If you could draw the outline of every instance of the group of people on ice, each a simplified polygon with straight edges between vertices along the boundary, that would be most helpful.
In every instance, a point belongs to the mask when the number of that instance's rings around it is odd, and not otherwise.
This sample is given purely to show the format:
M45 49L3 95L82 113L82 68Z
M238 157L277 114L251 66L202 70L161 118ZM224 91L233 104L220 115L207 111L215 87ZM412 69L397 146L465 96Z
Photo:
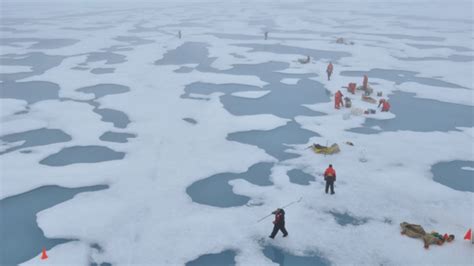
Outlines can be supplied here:
M455 235L446 233L443 235L434 231L430 233L426 233L423 228L419 225L404 222L400 224L401 230L401 234L414 238L419 238L423 240L425 249L428 249L430 245L434 244L438 245L442 245L447 242L451 242L455 239ZM288 232L285 227L285 212L283 208L277 208L272 214L276 216L273 222L274 226L269 238L274 239L278 232L281 231L284 237L288 237ZM334 184L336 180L336 172L331 163L324 172L325 186L325 193L335 194L334 188ZM368 84L368 76L364 75L363 83L360 89L366 92L362 97L369 97L372 91ZM335 108L339 109L344 106L342 93L339 89L335 94ZM390 103L385 99L381 98L378 102L378 108L382 107L381 112L388 112L390 109ZM334 69L332 62L330 62L326 69L328 81L329 81ZM470 240L474 245L474 240L472 232L470 228L463 239ZM356 83L349 83L348 91L355 95ZM370 103L377 102L372 97Z
M339 109L344 106L351 107L351 101L349 97L343 98L344 96L340 90L335 93L334 104L335 109ZM359 88L364 91L363 99L365 99L368 101L373 100L369 96L373 91L371 87L368 84L368 76L364 75L362 84ZM378 108L382 107L381 112L388 112L391 106L388 100L381 98L379 101ZM330 61L326 69L327 77L329 82L335 66ZM357 87L356 83L349 83L347 88L350 93L354 94ZM343 99L347 100L345 105Z

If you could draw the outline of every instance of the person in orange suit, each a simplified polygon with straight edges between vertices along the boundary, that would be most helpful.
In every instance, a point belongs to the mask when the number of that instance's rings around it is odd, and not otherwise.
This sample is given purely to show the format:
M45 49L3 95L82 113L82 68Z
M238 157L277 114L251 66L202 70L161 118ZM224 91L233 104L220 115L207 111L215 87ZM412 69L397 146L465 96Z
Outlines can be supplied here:
M336 173L333 167L332 168L332 164L330 164L328 168L325 170L324 174L324 178L326 182L325 193L327 194L330 187L331 193L331 194L335 194L334 189L334 183L336 180Z
M366 75L364 75L363 82L363 88L366 89L368 88L368 76Z
M333 71L333 66L332 62L328 62L330 63L328 64L326 72L327 72L328 80L329 81Z
M353 94L355 94L356 88L357 87L356 83L352 83L352 82L348 84L348 91Z
M388 112L389 111L391 106L390 107L390 103L386 100L384 99L380 99L378 107L382 106L382 110L380 111L384 112Z
M343 99L342 101L343 96L342 92L339 90L338 90L335 95L335 107L336 109L340 109L340 106L343 105Z

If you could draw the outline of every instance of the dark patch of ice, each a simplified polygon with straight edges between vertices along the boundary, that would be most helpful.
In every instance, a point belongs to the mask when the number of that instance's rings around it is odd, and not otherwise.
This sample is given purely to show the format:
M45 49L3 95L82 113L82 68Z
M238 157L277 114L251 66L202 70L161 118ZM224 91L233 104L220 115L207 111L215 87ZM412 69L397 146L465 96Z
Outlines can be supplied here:
M281 266L291 266L295 265L302 266L324 266L331 265L330 261L315 252L313 252L304 256L300 256L294 255L282 249L282 248L270 245L266 245L263 250L263 254L273 262Z
M297 169L293 169L289 171L288 170L287 174L289 178L291 183L293 183L301 185L310 185L310 181L315 181L316 179L315 177L302 171L302 170Z
M471 48L460 46L441 45L423 44L411 43L407 43L407 45L417 48L422 49L433 49L446 48L454 50L458 52L466 52L473 51L473 49Z
M271 173L271 168L273 167L273 163L257 163L249 168L246 172L240 173L220 173L195 182L188 187L186 191L193 201L197 203L207 205L225 208L229 207L242 206L248 203L250 199L249 197L236 194L233 194L232 187L228 182L235 179L243 179L253 184L261 186L269 186L273 183L269 180Z
M189 266L213 266L211 265L220 266L231 266L236 265L235 257L237 253L233 250L226 250L219 253L205 254L200 256L196 259L188 262L184 265Z
M348 225L348 224L356 226L362 225L368 222L370 219L366 217L357 217L353 216L346 212L345 213L341 213L336 211L329 211L328 213L332 215L338 224L344 226Z
M128 138L135 138L136 136L135 134L107 131L98 138L103 141L122 143L126 143L128 142Z
M136 46L141 45L154 43L155 41L142 38L135 36L120 36L113 38L118 41L127 43L130 45Z
M48 70L60 65L62 61L67 57L63 56L53 55L48 55L41 52L31 52L33 53L21 54L6 54L0 55L0 65L21 66L30 66L32 71L26 72L14 73L0 74L0 80L5 81L12 81L16 80L23 79L37 75L43 74Z
M267 153L273 156L281 161L298 157L301 155L284 151L290 148L286 145L297 144L306 144L311 137L319 136L319 134L302 128L299 124L294 121L291 121L284 125L271 130L255 130L231 133L227 135L227 140L235 141L256 146L262 149Z
M101 116L102 118L101 120L105 122L109 122L113 123L115 127L120 128L126 128L130 122L131 122L126 114L120 111L112 109L104 108L103 109L95 108L93 111Z
M18 43L29 43L34 42L27 49L56 49L73 45L79 42L79 40L73 39L54 39L34 38L0 38L0 45L18 47Z
M104 74L113 73L115 70L115 68L95 68L91 70L91 73L94 74Z
M401 39L405 39L419 41L432 41L441 42L445 40L446 39L442 37L430 36L418 36L403 34L392 34L372 33L360 33L360 32L356 34L361 34L368 35L386 37L392 39L397 39L397 40Z
M94 52L86 54L89 56L87 56L86 63L94 62L105 61L105 64L118 64L122 63L127 62L126 57L127 56L111 52Z
M154 62L157 65L171 65L194 64L198 64L204 68L207 69L210 65L216 58L208 58L208 54L209 54L207 49L208 45L204 43L194 42L187 42L173 50L171 50L164 54L163 58Z
M9 81L1 84L0 89L0 98L7 98L23 100L27 101L29 105L30 104L46 100L55 99L59 99L59 92L60 88L57 84L49 82L43 81L35 81L17 82L13 82Z
M121 152L117 152L107 147L91 145L92 146L76 146L64 148L60 151L47 157L40 161L40 164L51 166L63 166L80 163L95 163L114 160L119 160L124 159L125 153Z
M235 84L216 84L196 82L185 87L185 93L181 96L184 98L190 98L190 94L196 94L209 95L215 92L221 92L226 93L221 97L221 101L226 109L232 114L240 115L273 114L285 118L292 118L299 115L314 116L322 115L322 113L314 111L303 106L305 104L311 104L330 101L329 92L320 83L307 79L300 79L297 84L293 85L284 84L273 80L277 77L268 77L274 82L261 88L254 86ZM236 92L251 91L260 91L262 90L270 90L270 93L262 97L256 99L232 96L232 93Z
M72 139L69 135L58 129L39 128L41 129L38 129L17 133L1 136L0 139L1 141L9 143L20 142L24 142L16 146L11 147L3 151L0 151L0 155L22 149L30 147L40 146L70 141Z
M125 93L130 91L129 87L117 84L113 84L103 83L105 84L100 84L92 86L85 87L77 89L77 91L86 93L90 94L94 94L95 98L96 99L109 95Z
M433 179L434 181L459 191L465 191L474 192L474 171L462 169L463 167L467 167L474 168L474 161L468 161L457 160L453 161L445 162L440 162L432 166L431 170L433 174Z

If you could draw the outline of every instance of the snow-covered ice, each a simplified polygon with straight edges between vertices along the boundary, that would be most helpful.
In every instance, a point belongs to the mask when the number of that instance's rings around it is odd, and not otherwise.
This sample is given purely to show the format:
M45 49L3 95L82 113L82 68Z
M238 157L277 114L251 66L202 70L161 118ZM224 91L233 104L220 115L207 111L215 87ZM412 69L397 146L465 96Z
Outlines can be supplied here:
M241 92L236 92L231 94L234 96L245 98L249 98L254 99L262 97L271 92L269 91L245 91Z
M2 65L0 68L0 74L9 74L21 72L31 72L31 67L25 66L16 66L6 65Z
M297 84L298 80L299 79L285 78L287 79L282 79L281 82L287 84L292 85Z
M102 265L181 265L191 262L234 262L238 265L275 265L280 263L377 265L440 264L473 265L474 257L471 243L461 241L464 233L473 223L474 193L437 180L436 166L455 165L455 172L473 175L473 81L472 2L461 0L450 1L358 1L354 0L305 2L235 1L216 2L197 1L122 2L110 0L97 3L75 1L31 3L3 0L0 33L0 205L11 197L48 185L75 188L107 184L108 189L80 193L62 203L42 209L36 215L36 223L47 238L75 239L48 249L49 261L40 261L41 239L32 239L29 254L38 254L26 260L1 252L0 264ZM425 250L421 241L399 235L399 223L405 221L420 224L426 229L456 234L456 241ZM362 101L360 91L353 95L343 88L350 82L361 84L364 73L369 75L369 85L392 103L392 112L382 113L376 104ZM256 224L257 219L302 196L302 201L285 210L289 237L266 240L272 226L270 218ZM336 196L325 195L322 172L331 162L337 170ZM314 154L308 145L338 143L342 152L332 155ZM338 90L351 99L353 108L334 109L334 95ZM331 61L335 67L330 81L326 80L326 66ZM311 55L311 63L301 65L297 60ZM268 167L252 176L255 166ZM365 109L376 109L376 114L363 115ZM342 36L347 43L335 43ZM196 199L209 188L204 198Z

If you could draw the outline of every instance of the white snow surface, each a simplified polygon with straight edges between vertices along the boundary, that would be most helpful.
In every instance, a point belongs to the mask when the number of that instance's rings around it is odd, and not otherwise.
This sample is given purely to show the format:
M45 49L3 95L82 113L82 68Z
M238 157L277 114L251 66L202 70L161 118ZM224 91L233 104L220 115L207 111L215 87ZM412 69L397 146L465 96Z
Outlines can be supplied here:
M294 85L298 83L299 79L287 78L283 79L280 81L285 84L292 85Z
M8 74L22 72L31 72L31 67L25 66L20 66L4 65L0 65L0 74Z
M253 99L260 98L266 95L272 91L244 91L242 92L236 92L231 95L244 98L249 98Z
M1 98L0 101L0 118L3 123L6 120L10 120L15 113L19 112L24 110L27 104L27 102L22 100L3 98ZM2 134L3 136L4 131L4 127L0 128ZM13 130L17 130L19 129L15 129Z
M67 56L60 64L44 73L16 81L49 81L60 85L60 96L69 100L48 100L32 104L27 114L13 115L26 108L26 101L1 99L1 136L45 127L61 129L73 138L70 142L34 147L34 152L25 155L17 151L0 155L0 200L45 185L71 187L104 184L111 186L107 190L81 193L70 200L37 213L37 222L46 237L79 239L48 250L48 265L87 265L91 262L108 262L114 265L181 265L204 254L235 249L237 265L277 265L263 255L259 239L266 238L272 227L269 219L256 224L258 218L287 203L303 196L303 201L287 210L287 228L291 237L265 241L296 255L318 253L336 265L405 265L418 263L472 265L474 261L472 245L462 241L462 235L473 222L474 193L457 191L432 181L431 165L441 161L472 160L473 127L447 132L422 132L400 131L366 135L344 131L364 124L365 115L342 118L350 109L334 110L333 95L339 89L351 99L355 107L376 109L376 105L360 101L360 94L350 96L342 87L353 81L361 83L362 77L341 76L341 71L368 71L372 69L390 69L412 71L419 77L432 77L464 87L452 88L422 84L412 81L400 83L369 76L369 83L385 96L396 90L415 92L417 97L473 106L473 62L456 62L447 60L403 61L400 57L448 57L452 55L472 56L472 3L445 4L441 1L412 3L374 2L356 2L358 9L349 9L346 2L294 4L290 2L175 3L171 2L126 4L20 4L7 1L2 12L3 19L29 18L23 22L11 26L19 32L2 31L7 38L62 38L80 40L74 44L53 49L27 48L36 43L29 41L16 46L1 46L1 54L23 54L34 52ZM320 134L301 145L289 145L289 150L302 156L279 163L259 147L226 140L228 133L252 130L271 130L290 121L271 114L235 116L226 111L217 93L203 96L208 100L182 99L185 86L197 81L224 85L232 83L261 87L268 84L255 74L238 75L204 72L195 69L189 73L173 72L183 66L197 66L196 62L171 65L154 65L155 61L186 42L208 43L208 58L216 58L210 66L218 70L230 69L234 64L257 64L271 61L288 63L288 68L278 73L295 74L316 73L314 80L323 84L331 93L331 102L304 105L327 115L313 117L299 116L294 119L304 128ZM229 172L240 173L259 162L275 162L271 176L272 186L257 186L239 178L230 182L234 192L263 205L220 208L193 203L186 190L192 183L218 173ZM123 111L132 121L124 131L138 135L126 143L102 142L99 138L104 132L118 130L110 123L105 123L87 102L93 96L76 90L82 87L112 83L130 87L130 92L105 96L97 101L101 107ZM127 154L123 160L53 167L42 165L37 162L63 148L77 145L101 145ZM333 61L334 71L331 81L326 81L327 58L312 58L311 64L300 65L293 61L306 55L302 52L274 53L269 50L258 52L235 45L244 43L294 46L300 48L347 52L352 55ZM435 230L455 234L458 241L425 251L420 240L399 236L399 223L404 221L420 224L428 231ZM94 62L91 66L116 68L113 73L99 75L72 69L85 61L88 53L101 51L116 45L122 45L133 49L114 52L126 56L126 62L117 64ZM331 162L337 169L336 196L323 194L324 185L320 175ZM305 149L310 143L339 143L342 153L323 157ZM286 171L300 168L317 178L308 187L290 183ZM369 219L367 224L340 226L329 213L333 210ZM263 36L257 40L240 40L212 37L209 32ZM146 44L131 44L117 40L118 36L136 37L154 41ZM468 52L447 48L425 49L413 47L408 44L466 47ZM32 68L18 65L1 68L1 73L18 73ZM238 97L261 98L266 91L232 93ZM355 45L338 45L333 42L338 36L354 41ZM395 114L378 112L370 118L392 119ZM23 265L42 265L37 255ZM192 126L181 120L187 116L199 122ZM102 253L90 248L90 243L98 243L103 249ZM293 85L298 79L289 77L281 81ZM183 39L176 38L177 30L183 30ZM264 31L269 31L269 40L263 40ZM362 153L367 160L364 164L358 160ZM343 19L349 16L353 20L348 24ZM422 40L420 36L433 37Z
M74 241L74 242L67 243L59 245L51 250L45 250L48 257L45 261L41 259L42 253L40 253L29 261L19 264L22 266L31 266L54 265L70 265L71 263L77 265L87 265L91 250L87 244L83 242Z

